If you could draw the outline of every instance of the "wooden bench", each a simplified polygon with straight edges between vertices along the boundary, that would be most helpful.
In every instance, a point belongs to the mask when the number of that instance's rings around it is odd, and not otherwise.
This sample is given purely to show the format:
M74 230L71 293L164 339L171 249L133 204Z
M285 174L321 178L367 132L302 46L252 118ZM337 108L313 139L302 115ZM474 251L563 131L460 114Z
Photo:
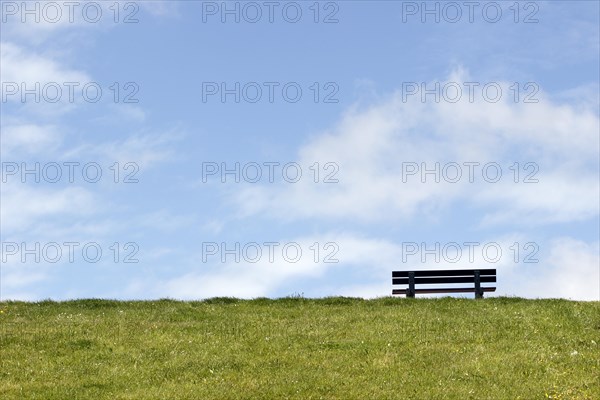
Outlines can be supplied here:
M408 287L401 289L392 289L392 295L404 294L408 297L415 297L415 293L475 293L475 298L482 298L484 292L494 292L497 287L481 287L482 283L496 283L496 269L478 269L474 270L433 270L411 271L392 271L392 285L408 285ZM454 284L457 283L472 283L474 287L415 288L415 285L446 284Z

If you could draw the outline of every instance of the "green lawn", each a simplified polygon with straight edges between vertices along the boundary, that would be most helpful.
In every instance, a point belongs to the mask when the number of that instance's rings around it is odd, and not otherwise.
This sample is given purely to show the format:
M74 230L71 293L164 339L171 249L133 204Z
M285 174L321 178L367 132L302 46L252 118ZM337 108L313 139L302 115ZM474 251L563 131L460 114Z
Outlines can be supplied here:
M241 300L222 298L196 302L161 301L127 302L96 300L28 303L20 302L0 302L0 399L425 399L600 399L600 302L578 302L563 300L528 300L516 298L492 298L481 300L451 298L435 299L384 298L370 301L345 298L308 299L300 298Z

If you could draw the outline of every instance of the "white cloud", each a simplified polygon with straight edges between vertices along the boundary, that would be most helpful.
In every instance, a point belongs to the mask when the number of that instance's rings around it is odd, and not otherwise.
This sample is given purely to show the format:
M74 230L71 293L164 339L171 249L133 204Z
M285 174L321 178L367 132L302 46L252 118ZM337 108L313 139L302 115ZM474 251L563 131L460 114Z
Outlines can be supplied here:
M598 215L599 201L597 194L600 190L600 183L597 176L592 173L580 171L555 171L541 175L539 183L529 184L523 187L505 183L493 185L487 190L473 195L473 199L476 203L494 206L495 210L486 212L482 220L482 225L491 225L499 223L507 223L519 218L520 222L535 225L587 220ZM510 204L509 208L504 206Z
M532 221L532 215L537 223L577 221L598 215L598 194L597 157L600 123L597 115L588 109L553 103L542 91L538 92L539 103L514 103L508 83L501 83L504 95L498 103L485 102L480 98L471 103L466 95L458 102L422 103L419 96L411 96L405 103L398 92L387 101L362 111L350 110L333 129L321 133L299 149L298 162L305 167L317 162L334 162L339 165L338 184L314 184L311 179L304 179L295 184L267 185L247 185L230 196L241 216L265 214L285 221L306 218L351 219L372 222L392 221L416 215L423 215L458 202L482 207L481 222L488 223ZM406 162L426 163L427 168L433 168L435 163L456 162L462 166L463 177L457 184L444 181L436 184L431 174L423 184L419 175L402 180L402 169ZM483 179L481 167L489 162L498 163L504 172L499 183L488 183ZM540 183L521 183L529 171L524 169L526 162L532 162L540 168L535 177ZM450 75L449 82L473 82L466 72L459 70ZM479 162L474 183L469 183L465 162ZM510 168L517 160L520 164L519 183L515 183Z
M19 106L18 111L29 116L42 117L49 119L55 119L75 109L77 105L85 101L83 95L83 87L94 80L86 73L76 69L67 67L59 58L58 54L46 54L29 47L24 47L13 42L3 41L0 45L0 80L2 84L2 100L6 107L12 107Z
M465 246L459 262L453 262L443 257L438 261L430 254L423 263L420 254L403 258L404 249L401 243L344 232L332 232L327 234L289 239L303 249L302 257L295 263L283 258L282 243L276 248L271 261L263 246L263 256L256 264L242 260L237 264L230 254L223 264L218 253L203 263L199 254L186 268L179 264L168 267L169 259L174 257L173 249L163 248L156 251L151 258L170 274L166 277L152 274L135 275L124 287L116 287L110 296L121 298L157 298L198 299L222 296L249 298L275 295L285 288L293 287L298 292L317 297L335 295L371 298L391 295L391 271L417 269L496 268L498 273L497 291L486 296L518 296L530 298L568 298L576 300L600 300L600 262L598 242L587 243L568 237L555 238L539 244L540 251L532 254L530 250L523 251L526 236L516 233L482 240L480 245L476 247L471 261ZM3 286L12 291L25 289L46 277L38 267L30 279L26 276L24 266L4 270ZM482 248L484 243L496 243L504 253L497 262L486 261ZM316 263L310 248L317 241L321 249ZM323 245L330 242L339 245L338 251L324 250ZM515 254L511 250L516 241L521 247L517 262L514 261ZM324 263L323 258L330 253L339 263ZM532 255L536 263L523 263L524 255ZM146 271L155 271L151 266L145 265ZM79 288L82 294L86 292L86 288Z
M47 278L47 274L40 271L39 265L35 265L35 269L25 267L25 265L10 266L5 263L2 268L2 285L4 290L25 287L37 283L46 279Z
M2 71L1 82L25 82L28 88L32 88L38 82L42 85L51 82L55 82L62 84L65 82L89 82L90 78L86 73L72 69L67 68L51 58L32 52L14 43L5 41L0 43L0 66ZM20 96L11 96L7 99L16 99L21 102Z
M130 284L128 295L135 297L145 295L186 299L195 299L219 296L231 296L243 298L269 296L299 280L309 283L310 287L298 286L299 291L315 296L342 295L361 297L378 297L391 295L391 271L405 269L494 268L498 270L500 294L535 296L548 296L549 290L539 290L535 287L523 287L521 275L530 265L516 263L511 248L516 241L522 246L526 239L518 233L489 239L476 246L471 259L468 247L461 244L463 253L456 263L453 254L436 260L431 254L422 262L420 254L403 257L403 252L409 252L402 244L384 239L375 239L344 232L332 233L293 239L287 242L298 243L303 252L301 259L295 263L286 260L281 251L283 243L275 249L273 261L269 260L264 245L262 258L256 263L247 262L242 256L239 263L234 262L233 255L229 254L222 264L219 251L215 256L209 256L202 263L200 256L193 262L194 266L185 273L166 281L156 282L136 280ZM485 243L492 243L504 252L495 263L485 259L483 248ZM538 279L546 281L553 280L555 276L542 273ZM315 262L314 244L318 242L320 250ZM339 262L323 262L328 255ZM579 293L571 290L570 296L577 298ZM326 243L332 243L338 246L325 248ZM490 250L489 257L495 257L494 252ZM233 245L229 243L227 249L233 249ZM519 261L523 260L523 254L519 254ZM431 242L427 248L433 248Z
M547 256L542 259L536 264L524 265L520 268L507 271L507 275L499 277L500 294L516 295L529 298L535 297L546 298L567 298L575 300L591 300L600 301L600 250L598 242L588 243L567 237L553 239L548 244L551 249Z
M198 271L190 270L186 273L159 284L148 282L132 284L136 291L133 295L140 293L152 293L157 297L170 297L186 299L208 298L218 296L231 296L246 298L265 296L292 280L301 278L318 279L329 270L338 268L340 263L324 262L326 256L331 255L331 261L342 258L342 245L350 254L346 254L352 263L359 263L366 259L366 251L372 250L379 245L366 240L358 241L346 235L330 234L317 236L296 238L288 241L281 241L279 245L273 247L272 260L269 254L268 246L261 245L261 256L256 263L245 261L242 255L238 264L230 254L225 263L221 263L220 254L208 257L203 264L200 256L195 262L195 268L203 270ZM322 247L315 262L315 251L310 248L316 241ZM328 242L339 243L339 255L335 247L322 248ZM364 257L356 257L358 253L353 244L360 244ZM295 250L298 246L302 253L297 261L291 262L296 256ZM283 250L285 243L293 243L285 254ZM248 258L255 257L254 249L249 249ZM387 254L383 251L375 254ZM234 248L230 243L228 248Z
M18 157L36 155L43 155L47 157L54 153L61 144L64 136L60 131L58 127L54 125L41 125L30 123L14 123L16 124L4 125L2 128L0 139L2 147L1 152L2 158L6 161L14 161Z
M518 242L522 248L526 239L523 235L515 233L482 241L480 246L475 248L474 257L471 261L464 246L464 255L457 264L443 258L438 263L431 254L422 264L419 254L402 262L403 249L401 244L385 240L368 238L347 233L331 233L326 235L293 239L305 250L314 243L336 242L340 249L335 255L339 263L313 262L314 252L307 252L298 263L287 262L276 251L274 263L262 258L259 263L231 262L232 255L223 265L208 258L209 263L197 263L195 268L203 268L199 271L190 270L186 273L166 281L154 282L150 279L136 280L129 284L126 295L134 297L167 297L183 299L196 299L224 296L247 298L271 296L278 290L300 280L309 283L310 287L296 286L299 292L306 292L313 296L339 295L369 298L389 296L391 292L391 271L417 269L496 268L498 273L497 291L486 296L519 296L529 298L568 298L576 300L600 300L600 259L598 253L598 243L588 243L567 237L558 238L539 244L539 249L550 248L549 252L520 251L518 258L519 262L514 261L513 243ZM484 243L496 243L504 252L498 262L486 261L482 249ZM526 254L538 263L522 263ZM329 273L336 277L332 280L324 278Z
M90 31L106 30L125 25L125 20L130 24L141 20L141 8L157 9L154 15L165 15L168 10L176 7L166 5L144 6L144 2L140 3L120 0L108 2L68 2L54 1L3 2L3 34L14 39L33 45L53 45L58 39L63 43L80 39L81 34ZM162 10L162 14L158 11Z
M61 7L61 2L54 2L59 7L55 7L42 14L44 3L35 1L28 4L24 2L5 2L3 9L3 16L6 20L3 24L3 30L5 35L12 38L26 41L32 44L42 44L56 34L65 34L65 31L76 26L91 25L84 22L80 12L77 19L73 18L70 23L69 13L66 8ZM24 15L25 7L29 10L33 11L35 6L38 12ZM9 5L6 3L14 3Z
M54 217L79 216L92 214L97 208L91 192L79 187L69 187L58 189L34 188L16 182L12 183L2 184L2 206L0 210L3 231L5 235L21 232L26 232L31 229L43 219Z
M175 153L172 144L182 138L183 134L177 131L173 130L157 134L148 133L132 135L123 139L91 144L86 144L64 151L63 155L65 159L89 159L110 161L111 163L118 162L123 165L130 162L136 164L141 171L171 159Z

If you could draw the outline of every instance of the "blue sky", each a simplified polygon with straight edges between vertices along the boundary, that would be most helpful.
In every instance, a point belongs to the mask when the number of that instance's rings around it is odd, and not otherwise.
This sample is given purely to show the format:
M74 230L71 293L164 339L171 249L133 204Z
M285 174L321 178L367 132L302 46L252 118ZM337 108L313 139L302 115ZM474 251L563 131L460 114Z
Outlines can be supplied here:
M185 1L81 2L74 5L72 22L65 2L27 2L1 1L1 242L0 298L33 300L93 297L128 299L285 296L300 294L311 297L336 295L374 297L391 294L391 270L419 268L498 268L498 295L600 300L599 72L600 38L599 3L592 1L476 2L471 14L464 2L218 2ZM103 95L95 102L98 87Z

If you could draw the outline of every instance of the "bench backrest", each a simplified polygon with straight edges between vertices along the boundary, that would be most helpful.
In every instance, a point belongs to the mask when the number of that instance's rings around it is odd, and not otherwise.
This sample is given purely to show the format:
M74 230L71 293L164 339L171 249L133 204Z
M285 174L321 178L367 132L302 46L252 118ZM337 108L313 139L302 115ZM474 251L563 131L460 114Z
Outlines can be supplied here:
M480 282L484 283L491 282L496 282L496 269L480 269L476 270L433 270L411 271L392 271L393 284L409 284L409 273L414 272L415 284L433 284L456 283L475 283L475 271L479 271L480 278Z
M392 294L405 294L409 297L414 297L415 293L432 293L455 292L474 292L477 298L482 297L484 291L495 291L495 288L487 288L481 287L481 283L496 283L496 269L470 269L465 270L432 270L410 271L392 271L392 285L408 285L408 289L393 290ZM471 283L475 285L470 288L456 288L450 287L442 289L416 289L415 284L455 284L457 283Z

